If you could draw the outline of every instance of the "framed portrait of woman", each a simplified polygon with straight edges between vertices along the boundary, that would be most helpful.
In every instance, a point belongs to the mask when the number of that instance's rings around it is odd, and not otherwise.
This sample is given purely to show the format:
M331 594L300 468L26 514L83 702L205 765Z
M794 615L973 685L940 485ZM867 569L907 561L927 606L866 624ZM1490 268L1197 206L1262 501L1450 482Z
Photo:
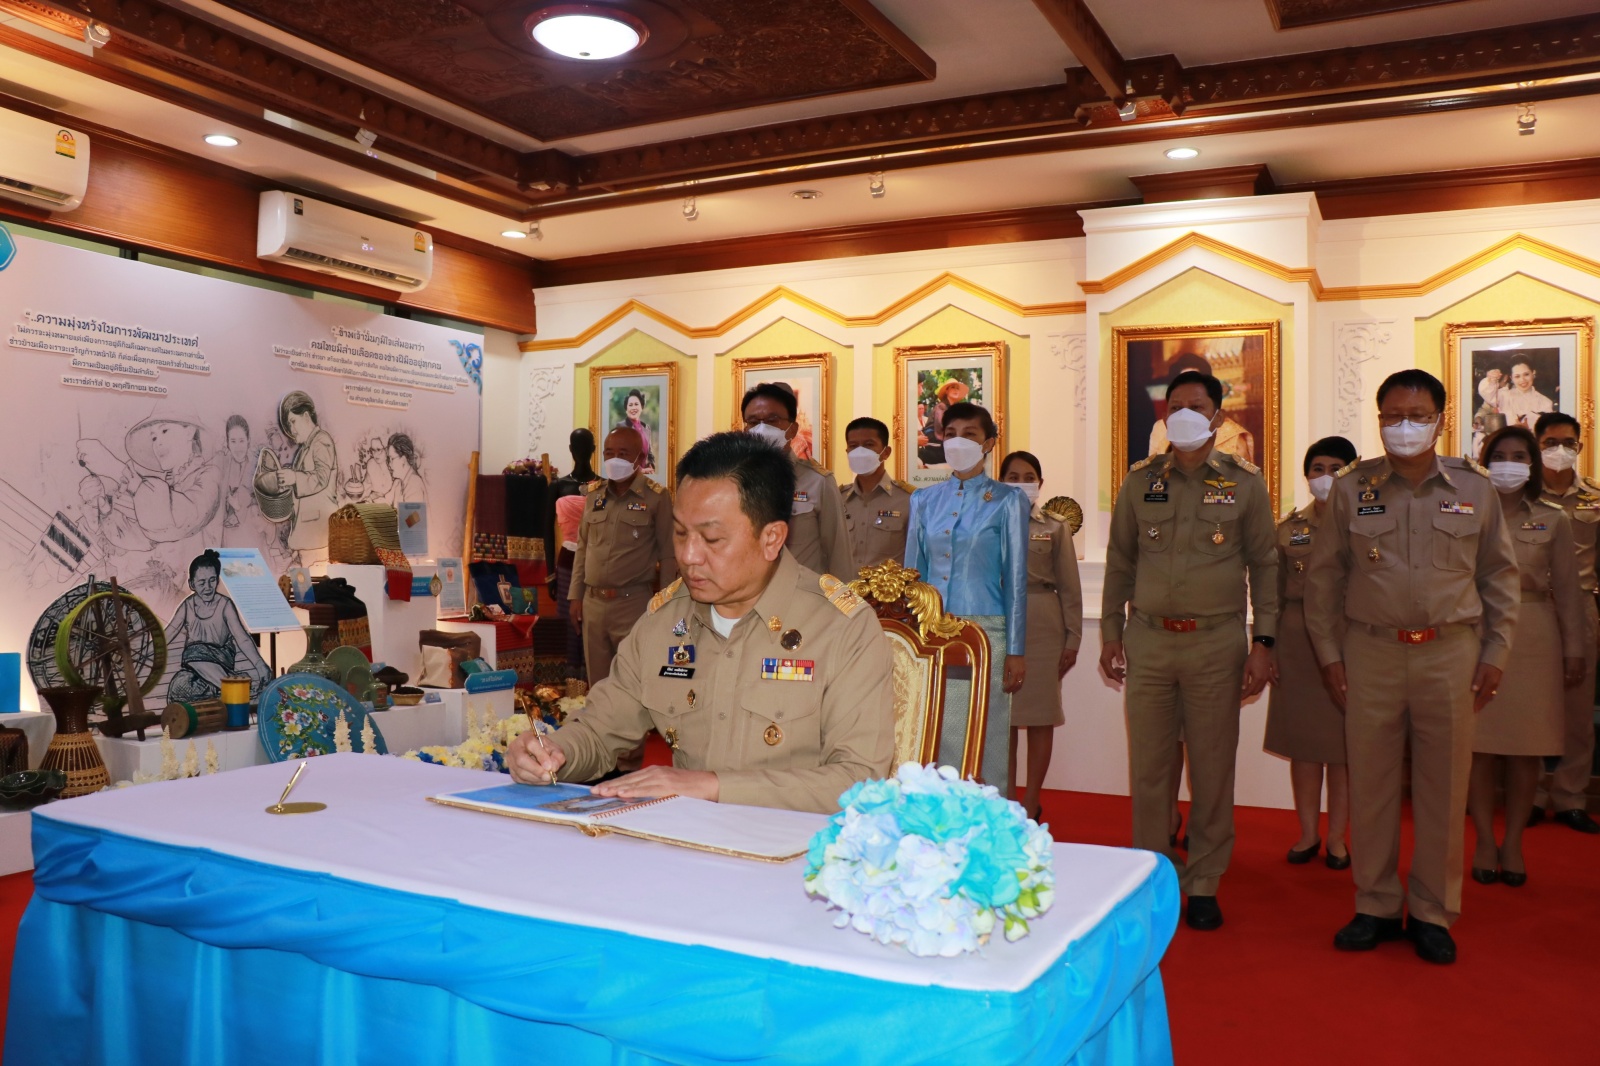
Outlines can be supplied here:
M1594 318L1446 323L1442 332L1444 365L1447 369L1448 398L1441 438L1445 453L1477 460L1483 441L1497 429L1518 423L1532 430L1541 414L1559 411L1579 419L1584 441L1592 441L1595 430L1593 370L1595 322ZM1593 451L1586 449L1580 460L1583 473L1594 475Z
M893 430L896 476L918 487L935 484L948 478L951 472L943 457L942 413L955 403L970 402L985 407L993 416L999 436L986 464L986 472L997 477L996 465L1006 453L1006 355L1004 342L989 342L903 347L895 349L896 401Z
M589 372L591 393L590 425L599 445L616 426L633 428L642 438L641 470L653 481L670 488L675 486L677 365L673 362L592 368Z
M1130 465L1168 449L1165 424L1167 382L1189 369L1212 375L1222 381L1224 419L1217 432L1214 447L1259 466L1277 508L1280 473L1280 322L1272 321L1235 323L1114 328L1112 350L1112 452L1109 484L1113 499Z
M767 357L738 358L733 360L733 429L744 429L742 412L737 409L745 392L763 382L788 386L796 395L798 429L790 447L796 458L814 460L826 467L829 463L831 440L832 355L828 352Z

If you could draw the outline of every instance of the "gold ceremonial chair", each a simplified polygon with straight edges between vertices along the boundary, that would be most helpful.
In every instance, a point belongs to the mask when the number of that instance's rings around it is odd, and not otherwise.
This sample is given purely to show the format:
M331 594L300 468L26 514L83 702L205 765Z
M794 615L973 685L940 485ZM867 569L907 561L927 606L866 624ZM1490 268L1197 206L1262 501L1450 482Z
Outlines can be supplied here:
M977 777L981 764L989 698L989 642L983 630L974 623L945 613L939 591L919 580L920 573L891 560L862 569L850 588L873 606L892 648L895 716L894 767L908 761L937 765L947 717L965 729L958 769L963 779Z

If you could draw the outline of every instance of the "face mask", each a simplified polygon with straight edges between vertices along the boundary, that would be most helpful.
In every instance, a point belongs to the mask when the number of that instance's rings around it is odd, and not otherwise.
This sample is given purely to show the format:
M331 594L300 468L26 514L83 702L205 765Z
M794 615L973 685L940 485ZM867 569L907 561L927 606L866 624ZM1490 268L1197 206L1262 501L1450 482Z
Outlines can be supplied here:
M976 467L983 461L984 451L981 444L961 437L957 437L944 440L944 453L947 464L957 473L964 473Z
M1381 427L1381 435L1386 451L1402 458L1416 457L1427 451L1433 442L1438 423L1428 424L1421 424L1403 420L1399 425Z
M1323 475L1310 479L1308 483L1313 496L1318 501L1325 501L1329 496L1334 479L1332 475Z
M636 470L635 464L625 459L619 457L604 459L601 468L602 475L607 479L613 481L620 481L628 478L634 474Z
M847 461L850 469L856 476L866 476L878 469L882 461L877 451L863 446L852 449L847 454Z
M1529 481L1530 471L1529 463L1505 461L1489 463L1490 480L1494 487L1500 492L1511 492L1522 488Z
M781 449L786 447L788 439L785 431L766 423L759 423L748 430L749 433Z
M1041 491L1041 484L1037 482L1017 482L1012 484L1022 492L1031 504L1036 503Z
M1544 449L1541 453L1542 465L1551 470L1560 472L1572 469L1576 462L1577 453L1564 447L1557 446Z
M1213 434L1209 419L1198 412L1186 408L1173 411L1166 420L1167 433L1170 443L1179 451L1188 452L1196 450L1205 444Z

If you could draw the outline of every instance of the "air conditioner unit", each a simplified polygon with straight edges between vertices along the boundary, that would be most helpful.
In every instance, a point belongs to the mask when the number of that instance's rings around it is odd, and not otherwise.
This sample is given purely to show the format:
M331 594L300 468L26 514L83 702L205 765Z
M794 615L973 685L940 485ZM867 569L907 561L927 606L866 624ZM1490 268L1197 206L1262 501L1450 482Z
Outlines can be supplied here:
M52 212L70 211L80 205L87 188L90 157L90 144L88 135L9 110L0 110L0 196Z
M431 236L422 231L285 191L266 191L259 198L257 257L391 289L412 293L425 287L432 277L433 245Z

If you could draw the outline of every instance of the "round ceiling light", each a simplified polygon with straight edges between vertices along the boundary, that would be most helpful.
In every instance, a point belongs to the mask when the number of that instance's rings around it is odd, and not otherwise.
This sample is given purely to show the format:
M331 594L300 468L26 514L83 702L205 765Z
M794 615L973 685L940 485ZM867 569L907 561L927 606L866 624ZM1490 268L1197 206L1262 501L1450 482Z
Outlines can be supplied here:
M534 16L529 32L536 42L553 53L568 58L589 61L612 59L637 49L645 39L646 31L642 24L619 11L587 5L562 5L545 9Z
M505 238L514 239L524 239L529 235L524 230L518 229L509 229L501 231L500 235Z
M1198 149L1190 147L1175 147L1165 151L1165 155L1168 159L1178 161L1195 159L1201 153Z
M219 133L204 136L205 143L217 147L231 148L236 146L240 143L237 138L231 135Z

